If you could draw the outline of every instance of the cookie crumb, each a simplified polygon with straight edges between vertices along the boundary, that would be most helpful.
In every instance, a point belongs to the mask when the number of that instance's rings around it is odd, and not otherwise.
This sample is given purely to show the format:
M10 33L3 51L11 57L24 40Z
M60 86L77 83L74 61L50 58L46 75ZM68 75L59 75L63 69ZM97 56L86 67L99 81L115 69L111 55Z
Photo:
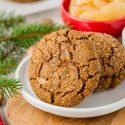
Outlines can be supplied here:
M37 80L38 83L44 85L46 82L46 80L40 77L38 77Z

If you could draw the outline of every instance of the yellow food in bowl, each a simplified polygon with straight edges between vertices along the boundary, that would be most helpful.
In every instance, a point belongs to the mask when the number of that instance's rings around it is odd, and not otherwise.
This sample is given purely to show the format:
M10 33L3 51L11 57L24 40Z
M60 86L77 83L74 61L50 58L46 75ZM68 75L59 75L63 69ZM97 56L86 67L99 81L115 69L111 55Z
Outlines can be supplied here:
M117 19L125 17L125 0L71 0L70 6L69 8L69 12L71 15L81 19L85 19L97 21L108 21Z

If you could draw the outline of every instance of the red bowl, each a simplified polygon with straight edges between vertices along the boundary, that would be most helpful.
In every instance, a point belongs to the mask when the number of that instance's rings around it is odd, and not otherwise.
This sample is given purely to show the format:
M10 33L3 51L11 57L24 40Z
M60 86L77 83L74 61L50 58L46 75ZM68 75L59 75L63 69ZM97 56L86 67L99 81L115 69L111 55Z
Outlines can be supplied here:
M92 21L84 19L81 19L71 16L68 11L70 2L70 0L62 0L61 7L61 12L62 18L64 22L64 23L68 23L72 26L73 26L74 29L82 31L87 31L100 32L110 34L116 37L119 37L121 34L122 30L125 26L125 18L117 19L118 20L106 21Z

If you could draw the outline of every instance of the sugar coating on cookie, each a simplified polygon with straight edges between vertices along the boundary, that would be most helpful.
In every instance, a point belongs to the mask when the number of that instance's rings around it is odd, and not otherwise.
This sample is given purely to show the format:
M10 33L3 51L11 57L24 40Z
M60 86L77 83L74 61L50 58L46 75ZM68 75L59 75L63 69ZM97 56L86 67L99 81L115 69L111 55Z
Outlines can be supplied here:
M61 30L57 32L54 32L50 34L45 36L36 46L32 54L29 65L29 78L33 89L39 98L44 101L55 105L66 106L73 106L79 104L84 98L85 97L91 94L97 86L99 81L101 67L100 64L93 42L81 38L82 35L83 37L83 33L78 31L65 29L66 30Z
M93 43L95 43L96 48L98 56L99 56L99 58L101 65L101 76L111 76L120 71L120 70L123 66L125 63L124 58L125 60L125 50L119 41L115 38L113 36L101 33L87 32L82 33L84 34L82 38L85 39L93 41Z

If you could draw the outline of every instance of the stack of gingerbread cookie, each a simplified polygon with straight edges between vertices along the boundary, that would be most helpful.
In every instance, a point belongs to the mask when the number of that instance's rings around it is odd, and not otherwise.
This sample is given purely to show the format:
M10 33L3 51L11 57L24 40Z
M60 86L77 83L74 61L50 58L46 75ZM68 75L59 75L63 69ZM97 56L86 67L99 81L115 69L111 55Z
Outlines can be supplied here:
M101 91L107 89L114 87L121 83L121 82L125 77L125 67L124 69L125 61L125 50L122 46L118 41L118 40L111 36L106 34L89 32L83 32L72 30L66 29L61 30L45 36L35 47L30 60L29 67L29 79L32 87L37 96L42 100L48 103L56 105L65 106L73 106L79 104L82 100L93 92Z

